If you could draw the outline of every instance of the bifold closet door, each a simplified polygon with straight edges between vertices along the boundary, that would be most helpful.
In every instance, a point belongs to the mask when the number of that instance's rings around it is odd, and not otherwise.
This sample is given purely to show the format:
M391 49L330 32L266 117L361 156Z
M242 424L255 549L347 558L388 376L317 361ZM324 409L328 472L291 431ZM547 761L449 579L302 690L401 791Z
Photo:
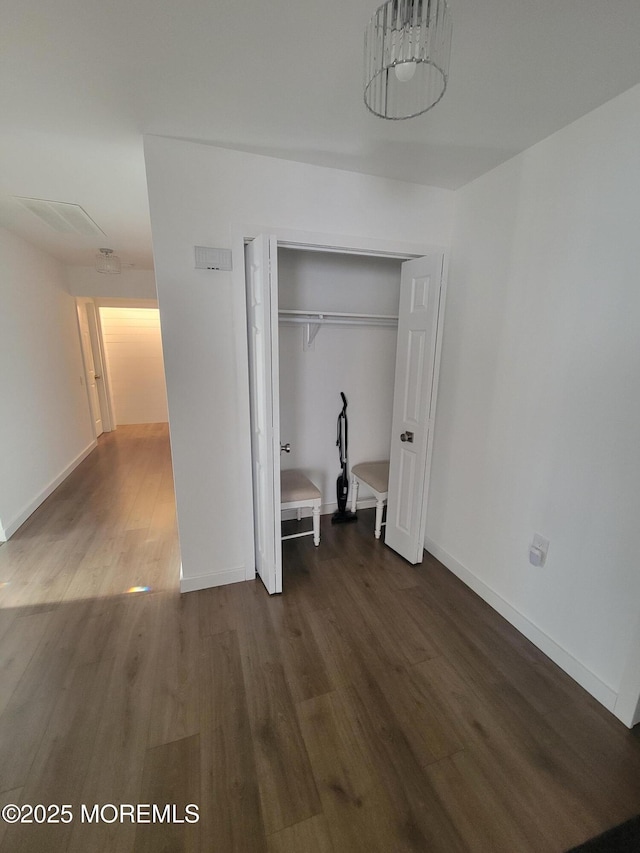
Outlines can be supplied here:
M438 321L444 255L438 254L405 262L402 266L390 459L389 485L385 542L413 565L422 562L424 546L428 476L427 465L430 433L433 427L432 401Z
M253 492L256 570L270 594L282 592L282 560L280 522L280 468L278 321L277 242L274 236L260 235L247 245L245 254L247 285L247 314L249 341L250 394Z

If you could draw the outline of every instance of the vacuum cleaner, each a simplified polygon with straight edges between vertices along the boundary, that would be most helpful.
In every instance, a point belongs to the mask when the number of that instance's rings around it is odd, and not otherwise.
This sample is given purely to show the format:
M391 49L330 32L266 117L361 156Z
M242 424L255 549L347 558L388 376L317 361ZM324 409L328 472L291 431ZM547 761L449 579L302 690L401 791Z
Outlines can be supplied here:
M348 455L348 433L347 408L347 400L345 394L341 392L343 406L338 416L337 423L337 438L336 445L339 449L339 457L341 472L337 479L337 502L338 508L332 517L332 524L355 522L357 518L356 514L346 509L349 486Z

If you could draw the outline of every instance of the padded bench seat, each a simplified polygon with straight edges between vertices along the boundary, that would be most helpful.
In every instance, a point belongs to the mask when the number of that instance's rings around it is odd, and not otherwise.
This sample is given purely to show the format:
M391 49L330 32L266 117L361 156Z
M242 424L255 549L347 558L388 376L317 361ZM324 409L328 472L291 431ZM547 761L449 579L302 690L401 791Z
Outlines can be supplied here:
M301 520L303 508L308 507L312 508L313 530L282 536L282 540L310 535L314 535L314 543L317 547L320 542L320 511L322 499L321 492L307 476L297 469L281 470L281 510L296 509L298 520Z
M365 462L354 465L351 470L351 483L352 487L351 500L351 511L355 513L357 508L357 501L360 481L368 486L374 493L376 501L375 536L378 540L381 535L383 508L388 496L389 460Z

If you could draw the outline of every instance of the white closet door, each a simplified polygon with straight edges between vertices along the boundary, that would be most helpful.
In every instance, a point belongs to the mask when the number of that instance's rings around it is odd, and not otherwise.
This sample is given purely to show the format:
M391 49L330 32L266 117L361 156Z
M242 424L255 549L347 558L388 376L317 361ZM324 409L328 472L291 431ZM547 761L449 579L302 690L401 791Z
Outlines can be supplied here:
M280 525L280 464L278 325L277 249L276 236L260 235L246 247L247 299L249 338L249 365L251 373L251 425L256 569L270 594L282 592L282 559Z
M422 562L425 534L429 433L432 428L431 411L439 305L443 263L443 255L434 255L405 262L402 266L390 461L389 485L385 542L413 565Z

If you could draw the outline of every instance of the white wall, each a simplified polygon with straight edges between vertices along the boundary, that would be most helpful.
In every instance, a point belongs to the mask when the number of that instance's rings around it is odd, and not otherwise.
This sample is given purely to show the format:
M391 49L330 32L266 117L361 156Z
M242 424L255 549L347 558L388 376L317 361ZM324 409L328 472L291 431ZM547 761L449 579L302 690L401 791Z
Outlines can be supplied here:
M168 420L159 313L157 308L100 307L99 311L109 379L109 385L116 424L160 423Z
M0 533L3 539L11 535L75 466L95 445L88 405L78 332L75 299L65 290L62 266L55 260L4 229L0 229L0 363L2 367L0 398Z
M120 274L112 275L97 272L94 267L68 266L65 270L65 280L67 288L72 295L80 297L101 297L115 299L157 299L155 280L155 273L151 270L135 269L123 269Z
M638 285L640 202L640 90L638 86L457 192L454 240L450 269L427 533L428 547L521 628L610 708L615 704L640 614L640 576L637 553L637 527L640 516L640 289ZM551 540L546 567L536 569L528 563L528 550L534 531Z
M231 273L194 270L193 245L231 248L243 225L250 222L257 229L284 229L335 234L338 240L395 242L449 245L453 196L452 192L170 139L146 137L145 146L154 246L154 260L161 317L183 568L183 590L244 579L251 560L247 543L252 543L251 497L247 482L250 459L245 330L237 281Z
M323 493L323 512L336 510L336 479L341 472L336 444L336 419L342 407L340 391L344 391L348 401L350 464L389 458L397 329L368 326L321 326L310 351L303 351L303 326L279 324L280 349L280 429L282 443L291 442L291 454L281 454L281 468L299 468L307 474ZM282 249L278 253L279 306L284 309L398 315L401 262L396 260ZM359 499L373 498L372 492L364 484L360 490Z
M326 252L278 248L279 303L282 309L303 310L321 309L328 311L351 313L365 312L376 314L398 316L401 268L402 260L394 258L373 257Z

